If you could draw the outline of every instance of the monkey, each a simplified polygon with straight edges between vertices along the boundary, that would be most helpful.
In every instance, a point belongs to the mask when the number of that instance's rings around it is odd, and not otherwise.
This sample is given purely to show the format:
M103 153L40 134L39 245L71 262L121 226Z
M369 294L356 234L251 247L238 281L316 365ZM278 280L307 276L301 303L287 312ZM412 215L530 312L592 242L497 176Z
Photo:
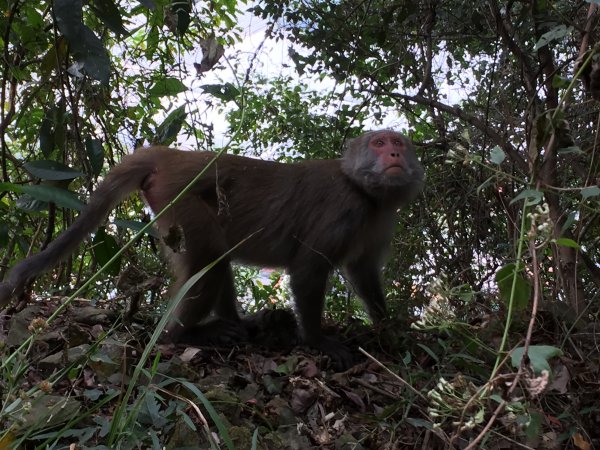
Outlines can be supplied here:
M380 272L391 243L397 210L417 198L424 186L424 169L417 157L413 145L406 136L390 130L378 130L345 141L343 158L283 163L227 154L220 155L213 164L214 152L185 151L159 146L138 149L109 171L90 198L88 204L71 226L42 251L18 263L0 286L0 306L6 305L11 299L20 297L29 283L73 252L82 241L100 225L115 206L133 192L140 191L147 205L157 214L203 169L208 167L204 174L185 195L158 219L156 225L160 234L167 243L163 245L176 280L173 287L175 292L193 275L230 251L195 284L181 301L165 329L166 341L181 342L184 336L198 332L198 324L207 321L217 325L209 329L208 335L228 332L225 323L243 330L243 322L238 310L231 263L236 262L258 266L284 268L289 275L294 307L301 342L330 356L335 364L342 367L350 365L352 356L342 343L322 334L321 325L327 281L334 268L340 269L360 299L373 324L385 317L386 307Z

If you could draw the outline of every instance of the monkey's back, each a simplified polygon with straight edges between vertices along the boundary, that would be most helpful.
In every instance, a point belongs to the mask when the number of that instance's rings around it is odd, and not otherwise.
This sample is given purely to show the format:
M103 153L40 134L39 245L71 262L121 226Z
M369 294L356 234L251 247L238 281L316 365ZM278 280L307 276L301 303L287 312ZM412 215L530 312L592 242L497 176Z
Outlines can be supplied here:
M216 155L211 152L190 152L160 147L152 147L137 152L128 158L126 164L130 164L143 153L155 155L155 170L141 188L150 207L157 213L167 204L202 170L207 170L182 200L191 214L210 214L223 231L228 247L232 247L256 232L261 236L256 239L249 238L233 253L233 259L252 264L276 266L288 266L300 256L305 261L307 253L335 264L345 258L347 249L356 237L365 233L369 225L369 219L376 214L376 206L370 198L348 179L341 169L341 160L317 160L288 164L224 154L212 163Z

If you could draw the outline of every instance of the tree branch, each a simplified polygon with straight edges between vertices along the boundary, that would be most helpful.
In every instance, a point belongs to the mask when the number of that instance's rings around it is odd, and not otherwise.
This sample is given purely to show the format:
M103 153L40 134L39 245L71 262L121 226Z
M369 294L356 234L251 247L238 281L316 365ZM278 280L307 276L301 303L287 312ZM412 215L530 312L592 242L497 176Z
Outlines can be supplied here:
M526 162L515 147L509 143L498 133L494 130L483 120L467 113L462 109L442 103L436 100L430 99L417 95L413 96L409 95L392 92L375 91L374 93L378 95L386 95L395 98L406 100L423 105L430 106L438 110L452 115L470 124L479 130L491 139L493 143L501 147L518 169L524 173L528 173L528 166Z

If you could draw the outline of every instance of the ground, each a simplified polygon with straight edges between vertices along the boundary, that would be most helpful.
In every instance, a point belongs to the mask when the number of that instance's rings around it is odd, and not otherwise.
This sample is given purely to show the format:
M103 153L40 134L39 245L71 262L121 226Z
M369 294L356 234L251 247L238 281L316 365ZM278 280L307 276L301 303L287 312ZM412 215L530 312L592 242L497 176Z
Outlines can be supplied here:
M58 442L58 448L113 448L118 441L120 448L186 448L343 449L464 448L478 437L482 439L472 448L576 448L584 450L600 447L600 396L598 347L592 343L594 334L572 334L573 344L567 347L580 349L582 359L565 354L551 359L551 376L530 373L521 377L520 388L508 393L517 369L505 362L491 384L486 384L494 359L450 333L440 334L412 331L406 322L391 320L376 329L357 323L330 330L357 349L357 365L344 372L333 371L326 357L296 346L289 340L290 326L281 326L259 342L228 347L152 346L149 360L135 371L145 349L152 326L148 319L121 323L119 311L78 300L46 328L42 319L49 317L61 300L29 304L18 311L8 311L0 317L0 339L3 362L1 391L3 403L0 428L8 430L0 440L0 448L32 448ZM31 329L41 330L27 350L14 350L31 335ZM482 432L491 419L491 429Z

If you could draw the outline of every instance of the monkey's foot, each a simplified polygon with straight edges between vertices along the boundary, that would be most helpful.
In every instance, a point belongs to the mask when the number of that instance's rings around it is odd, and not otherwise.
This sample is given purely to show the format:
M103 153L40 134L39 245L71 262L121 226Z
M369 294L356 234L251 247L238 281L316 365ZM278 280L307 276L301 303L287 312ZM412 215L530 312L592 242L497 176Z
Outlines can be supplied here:
M296 320L293 312L288 309L263 309L256 313L245 316L242 319L248 335L249 340L252 344L264 346L269 348L286 349L291 349L299 343Z
M357 357L347 346L335 339L330 337L322 336L317 343L310 343L310 347L314 348L325 354L330 358L333 368L337 371L343 371L355 365L358 361Z
M248 341L248 335L244 326L240 321L236 321L219 318L216 318L187 327L177 338L175 342L198 346L230 346Z

